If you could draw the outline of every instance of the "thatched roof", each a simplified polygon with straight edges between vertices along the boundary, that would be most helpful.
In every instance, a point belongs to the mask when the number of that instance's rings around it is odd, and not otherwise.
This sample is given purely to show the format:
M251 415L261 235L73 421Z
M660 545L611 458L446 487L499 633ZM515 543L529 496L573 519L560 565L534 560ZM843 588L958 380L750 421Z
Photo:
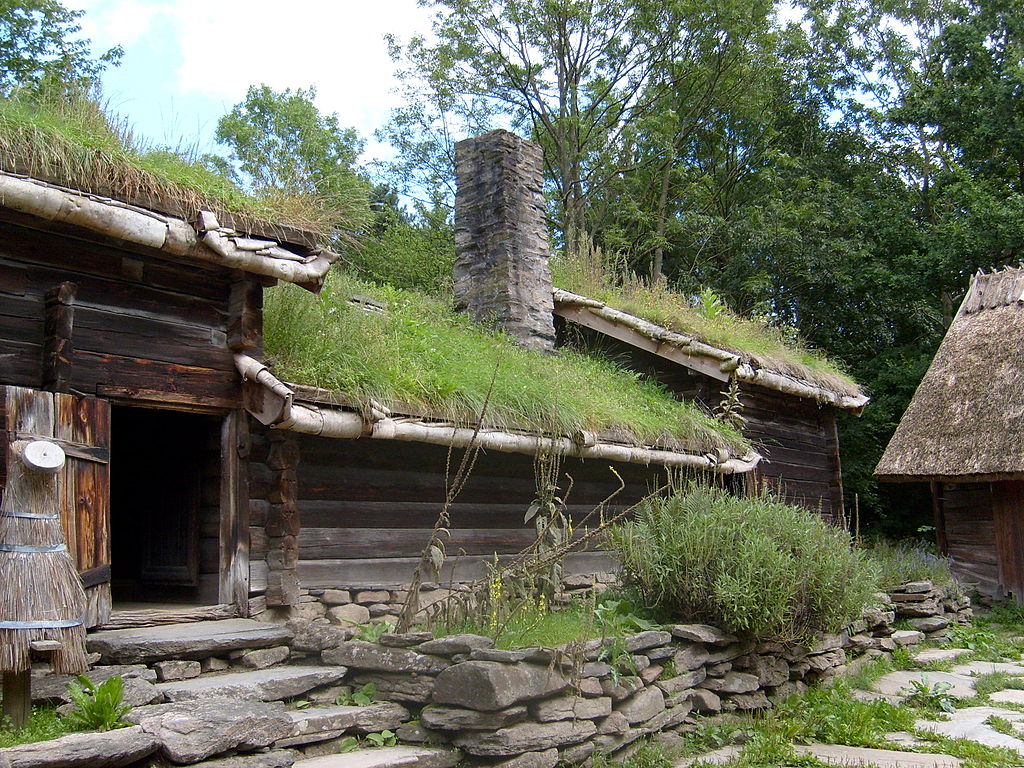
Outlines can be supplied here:
M556 314L587 327L676 362L697 372L725 381L734 376L737 380L857 413L861 412L871 399L856 385L843 376L813 370L792 361L784 365L775 364L756 355L711 344L695 336L677 331L609 306L603 302L556 288L554 294Z
M875 475L884 480L996 480L1024 476L1024 284L1024 265L990 274L977 274L959 311L877 467Z

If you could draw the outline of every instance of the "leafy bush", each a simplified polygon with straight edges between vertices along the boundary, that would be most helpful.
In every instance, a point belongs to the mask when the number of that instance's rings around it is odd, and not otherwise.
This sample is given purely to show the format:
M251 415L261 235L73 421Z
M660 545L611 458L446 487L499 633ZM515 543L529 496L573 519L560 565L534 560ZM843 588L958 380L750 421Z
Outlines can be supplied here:
M912 581L931 581L934 585L947 586L955 586L956 582L952 572L950 560L931 551L923 544L892 543L880 539L871 542L864 547L864 553L876 566L879 573L879 583L883 589L891 590Z
M79 675L76 682L69 683L68 696L76 707L68 716L68 720L77 727L87 730L107 731L123 726L122 719L133 707L124 703L123 694L123 678L118 675L111 677L98 686L85 676Z
M616 527L609 535L610 543L622 558L623 572L653 609L676 620L705 622L757 638L805 640L820 632L838 631L861 612L876 591L876 573L860 551L852 549L849 536L806 510L786 504L769 495L740 499L724 491L692 484L669 498L652 500L641 509L636 518Z

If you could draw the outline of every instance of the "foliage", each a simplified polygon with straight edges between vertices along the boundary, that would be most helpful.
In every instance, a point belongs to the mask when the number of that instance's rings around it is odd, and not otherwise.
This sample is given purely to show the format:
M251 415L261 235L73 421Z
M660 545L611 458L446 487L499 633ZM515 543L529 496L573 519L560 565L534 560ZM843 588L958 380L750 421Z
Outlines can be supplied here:
M904 584L914 581L931 581L934 585L947 587L956 585L952 571L950 559L936 554L928 547L922 544L894 543L881 538L875 538L864 545L863 550L865 555L875 566L880 576L880 586L886 590L892 590Z
M590 763L593 768L672 768L676 763L662 746L647 741L640 744L638 748L632 751L627 755L614 759L610 756L603 753L596 753Z
M396 746L397 742L397 736L392 730L385 730L380 732L366 734L365 739L372 747Z
M310 229L324 234L332 228L314 199L298 197L258 198L245 194L233 182L194 159L188 151L149 147L134 139L126 123L108 112L97 101L83 93L48 90L38 93L21 93L0 100L0 169L38 176L83 191L125 196L129 200L139 194L182 208L190 218L200 210L226 211L240 216Z
M1019 690L1024 689L1024 680L1019 676L1015 676L1005 672L996 671L986 673L978 674L975 679L975 689L978 696L985 696L1000 690L1010 689Z
M72 88L93 86L105 67L118 64L122 54L121 47L112 48L96 58L92 57L89 41L78 36L81 30L78 22L84 11L70 10L56 0L29 0L17 3L6 0L0 4L0 94L6 95L17 89L36 90L59 83Z
M826 687L811 688L801 697L792 697L778 707L771 717L787 723L785 728L791 739L803 742L817 742L870 747L884 741L886 733L913 729L915 720L914 714L905 708L883 700L863 701L852 697L849 682L841 679Z
M355 630L354 638L362 641L376 643L383 634L391 631L391 625L383 621L365 623L354 626ZM355 621L350 623L355 624Z
M768 495L741 499L721 490L690 484L668 498L648 500L633 520L620 524L609 533L609 543L622 559L623 573L652 608L665 615L688 621L702 621L756 638L809 639L819 632L836 632L859 614L876 592L876 575L861 553L851 548L848 535L806 510L785 504Z
M486 405L486 424L565 434L586 430L614 430L624 438L645 442L667 440L669 444L729 446L742 450L745 441L733 430L691 405L677 401L657 385L604 360L569 351L554 357L517 347L506 336L485 330L441 301L423 295L360 282L334 273L318 297L286 285L267 292L265 303L265 338L267 351L279 375L288 380L334 389L363 404L373 399L396 410L411 409L465 423L475 423ZM348 301L354 295L368 296L386 307L384 311L364 311Z
M1001 661L1006 658L1018 658L1024 650L1024 646L1021 642L1010 639L993 631L983 620L976 620L973 624L965 625L957 624L950 626L948 643L953 647L966 648L974 652L974 658L981 661Z
M255 194L268 199L310 198L316 200L340 228L352 235L369 221L368 182L357 173L354 166L363 146L354 129L342 129L336 114L324 115L315 106L316 93L315 88L277 91L264 85L249 87L246 98L218 121L216 139L230 148L231 157Z
M124 703L123 679L119 674L110 677L98 686L85 675L78 675L77 682L72 682L68 685L67 694L75 708L67 716L68 721L78 727L88 730L108 731L125 725L121 719L133 708Z
M76 729L70 722L59 714L54 706L33 706L28 723L19 729L10 728L8 721L0 722L0 748L4 748L18 745L50 740L62 736Z
M987 618L989 621L1004 625L1024 625L1024 606L1012 600L1003 600L992 605L989 610Z
M911 706L934 710L939 710L950 713L955 711L955 699L949 692L954 687L951 683L944 681L930 683L926 675L922 675L919 679L912 679L909 686L900 690L905 703Z
M349 753L358 750L360 746L358 738L349 736L339 740L337 751L339 753Z
M368 706L374 702L374 698L377 692L377 685L374 683L367 683L357 690L353 690L347 694L339 696L336 702L338 705L361 706Z

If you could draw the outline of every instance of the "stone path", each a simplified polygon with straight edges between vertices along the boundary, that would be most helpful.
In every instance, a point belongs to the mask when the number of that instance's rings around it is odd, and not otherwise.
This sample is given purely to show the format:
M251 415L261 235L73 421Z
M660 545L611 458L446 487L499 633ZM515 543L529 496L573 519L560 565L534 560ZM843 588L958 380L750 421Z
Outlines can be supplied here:
M916 652L912 654L912 658L916 663L923 664L938 662L953 661L963 655L968 655L972 653L969 649L951 648L928 648Z
M945 694L957 699L970 698L976 695L974 679L969 675L946 672L915 670L903 670L890 673L878 679L872 687L873 692L889 696L903 696L913 688L913 683L924 681L933 687L937 683L943 682L948 683L952 686Z
M1024 728L1024 712L994 707L981 706L962 709L950 714L948 721L940 721L920 720L915 723L916 728L956 739L968 739L987 746L1007 748L1024 755L1024 740L1000 732L985 722L991 717L998 717L1013 723L1017 730Z
M797 754L810 755L825 763L841 766L873 766L877 768L960 768L962 761L954 757L943 754L930 754L834 745L795 746Z

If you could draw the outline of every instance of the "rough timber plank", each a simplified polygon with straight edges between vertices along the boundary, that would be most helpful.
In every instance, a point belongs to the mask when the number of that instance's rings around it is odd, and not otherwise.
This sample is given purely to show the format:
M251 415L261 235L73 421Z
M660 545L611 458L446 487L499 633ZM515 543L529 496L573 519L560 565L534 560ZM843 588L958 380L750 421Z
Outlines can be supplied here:
M342 666L284 666L261 670L204 676L188 680L158 684L157 688L170 702L191 701L217 696L266 701L280 701L301 695L315 688L341 681L348 669Z
M221 654L232 650L261 648L284 644L291 640L292 634L281 626L244 619L223 620L140 628L100 631L87 636L88 651L101 653L102 663L147 663L164 659L177 658L199 659Z
M457 753L451 750L423 747L395 746L306 759L295 762L293 768L449 768L458 762Z

